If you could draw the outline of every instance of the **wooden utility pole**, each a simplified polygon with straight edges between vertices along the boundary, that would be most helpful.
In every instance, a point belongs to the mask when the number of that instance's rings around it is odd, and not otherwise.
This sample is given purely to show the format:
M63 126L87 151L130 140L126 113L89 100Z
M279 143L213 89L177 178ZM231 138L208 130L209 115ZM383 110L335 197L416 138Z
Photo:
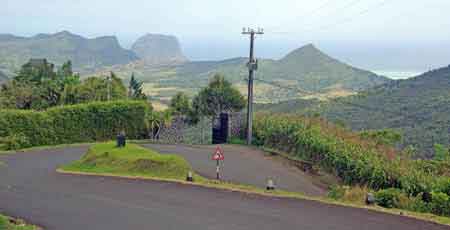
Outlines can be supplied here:
M256 71L258 66L257 60L254 57L254 42L255 36L256 34L260 35L264 34L263 29L259 28L256 30L249 28L243 28L243 30L242 34L246 35L250 35L250 50L249 61L247 65L249 70L248 87L248 97L247 120L247 145L251 145L252 143L252 129L253 109L253 89L254 71Z

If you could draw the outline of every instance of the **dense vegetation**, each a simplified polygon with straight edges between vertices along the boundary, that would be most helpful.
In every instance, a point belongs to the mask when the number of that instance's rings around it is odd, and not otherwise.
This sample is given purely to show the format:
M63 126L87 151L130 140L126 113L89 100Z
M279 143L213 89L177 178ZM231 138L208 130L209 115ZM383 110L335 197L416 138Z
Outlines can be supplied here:
M6 110L0 110L0 135L3 148L10 149L17 149L35 146L97 141L110 140L121 131L124 130L129 138L139 138L146 134L146 127L148 114L151 113L151 108L146 102L140 101L115 101L113 102L95 102L76 105L55 107L44 111Z
M428 72L420 76L406 80L399 80L353 96L321 103L308 100L296 100L275 104L256 106L261 110L277 113L319 114L331 121L343 123L355 130L366 130L390 128L398 130L403 136L399 147L404 148L410 146L414 147L420 157L432 157L434 144L440 144L446 146L450 146L450 115L450 67L447 67Z
M95 101L123 100L128 98L142 100L148 99L142 91L142 82L137 81L132 74L128 90L122 82L112 71L107 77L91 77L81 81L78 74L73 73L71 60L65 63L56 70L53 64L48 63L46 59L32 59L26 63L12 80L1 86L0 93L0 109L26 109L43 110L54 106L63 105L68 105L84 103Z
M353 133L318 118L310 118L291 115L273 115L259 114L255 119L254 125L255 143L261 145L287 152L297 157L314 163L326 170L335 174L342 179L344 183L351 185L364 185L376 190L395 188L408 199L408 202L423 202L424 206L433 205L433 199L438 199L443 208L437 210L433 209L413 210L418 211L428 211L441 215L449 215L450 179L450 161L442 161L411 160L408 152L397 153L393 148L365 139L358 133ZM425 194L430 194L430 200L422 199ZM382 196L383 193L377 195Z
M106 143L101 143L91 146L86 154L81 159L63 167L64 170L69 171L93 173L114 174L114 175L131 176L154 177L168 179L173 179L184 180L188 172L192 170L191 167L187 161L181 157L176 155L162 155L153 151L134 144L128 144L123 148L117 148L113 142L108 142Z

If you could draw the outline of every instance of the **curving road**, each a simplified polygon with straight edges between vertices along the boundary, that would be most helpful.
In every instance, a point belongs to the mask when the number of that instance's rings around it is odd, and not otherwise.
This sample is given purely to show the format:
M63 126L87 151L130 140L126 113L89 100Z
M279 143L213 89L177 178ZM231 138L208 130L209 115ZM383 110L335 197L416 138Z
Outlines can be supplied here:
M187 230L210 229L218 230L225 229L261 229L347 230L351 229L364 230L439 230L450 229L449 227L407 218L370 211L330 205L309 201L273 198L171 183L98 177L63 175L55 172L57 166L79 158L85 151L87 147L73 147L64 149L44 150L0 156L0 160L7 163L7 167L0 166L0 212L23 218L48 230L107 230L180 229Z

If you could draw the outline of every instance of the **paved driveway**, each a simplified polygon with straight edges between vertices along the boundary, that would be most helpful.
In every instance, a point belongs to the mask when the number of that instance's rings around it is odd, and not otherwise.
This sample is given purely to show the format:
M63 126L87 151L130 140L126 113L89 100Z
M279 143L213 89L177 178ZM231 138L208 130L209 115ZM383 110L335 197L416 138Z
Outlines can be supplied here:
M265 187L269 177L273 179L277 187L284 190L291 191L300 192L307 195L318 196L326 195L325 189L320 187L313 183L313 178L297 168L279 161L272 160L265 156L263 152L254 148L249 148L245 146L231 145L222 145L224 151L225 159L223 162L221 175L223 180L229 181L237 183L253 185L259 187ZM216 162L210 159L215 150L216 146L197 146L175 145L146 144L142 146L158 151L161 153L177 154L182 156L189 161L189 162L198 173L209 178L216 178Z

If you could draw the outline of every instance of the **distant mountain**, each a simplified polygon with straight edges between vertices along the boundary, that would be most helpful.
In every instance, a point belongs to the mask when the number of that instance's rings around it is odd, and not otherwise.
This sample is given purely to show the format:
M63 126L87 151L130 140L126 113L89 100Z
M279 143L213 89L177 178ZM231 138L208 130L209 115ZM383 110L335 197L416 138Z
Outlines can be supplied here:
M286 80L296 81L299 86L305 90L318 91L334 88L341 88L353 91L360 91L389 81L387 78L379 76L371 72L355 68L328 56L313 45L310 44L293 51L280 60L272 62L270 65L261 66L261 77L269 79L276 78Z
M312 104L303 100L296 100L272 105L256 106L261 110L276 112L313 113L320 113L325 117L333 121L340 121L345 123L351 128L356 130L389 128L398 129L402 131L404 138L401 146L413 145L427 156L431 156L433 144L438 143L446 145L450 145L450 66L428 72L414 78L403 80L393 81L361 93L357 95L320 104Z
M169 64L182 63L188 61L182 52L181 47L177 38L173 36L157 34L146 34L138 39L132 46L132 50L140 59L144 61L148 64Z
M31 58L45 58L58 66L68 60L72 61L75 70L86 69L95 69L102 66L108 66L128 63L137 59L136 55L131 51L124 49L120 46L116 37L112 36L107 36L90 39L65 31L53 34L41 34L31 37L22 37L6 34L0 34L0 69L8 69L11 73L18 69Z

